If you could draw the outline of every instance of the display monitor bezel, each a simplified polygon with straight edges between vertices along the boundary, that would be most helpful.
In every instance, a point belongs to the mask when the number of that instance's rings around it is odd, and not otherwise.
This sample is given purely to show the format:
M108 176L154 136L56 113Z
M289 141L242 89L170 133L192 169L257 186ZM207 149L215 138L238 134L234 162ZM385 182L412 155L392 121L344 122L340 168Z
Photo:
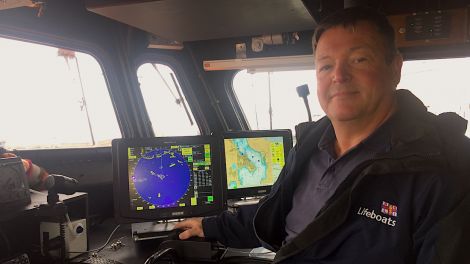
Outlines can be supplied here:
M134 223L193 217L202 216L215 215L226 209L226 205L225 188L226 184L220 174L220 149L217 138L213 136L182 136L180 137L162 137L131 139L116 139L112 141L114 187L114 209L117 222L122 223ZM212 176L212 180L214 203L210 205L191 206L185 207L159 208L152 210L137 211L131 210L130 203L129 187L128 152L128 147L164 147L174 145L191 145L193 144L210 144L211 152Z
M269 193L271 189L272 185L252 187L235 189L229 189L228 185L225 150L225 139L246 138L278 137L283 137L284 153L284 158L286 162L288 154L292 148L293 144L292 133L290 129L279 129L277 130L262 130L240 131L232 131L224 133L222 137L222 159L221 163L222 169L222 174L224 178L225 183L225 187L227 191L227 199L239 199L251 197L256 197L263 196Z

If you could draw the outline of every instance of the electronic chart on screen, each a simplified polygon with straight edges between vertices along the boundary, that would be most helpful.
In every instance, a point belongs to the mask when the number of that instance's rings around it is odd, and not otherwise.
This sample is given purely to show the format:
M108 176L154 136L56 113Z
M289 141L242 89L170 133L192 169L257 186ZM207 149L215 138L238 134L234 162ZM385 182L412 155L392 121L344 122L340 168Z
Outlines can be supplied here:
M221 209L223 193L219 172L218 156L215 141L209 137L182 137L133 140L122 140L117 144L118 160L118 186L115 190L115 196L118 200L117 206L120 213L119 217L153 220L203 215Z
M242 198L250 196L266 195L270 190L270 188L278 178L281 171L284 166L288 152L292 147L292 138L290 130L270 130L268 131L249 131L231 132L224 135L224 168L229 198Z

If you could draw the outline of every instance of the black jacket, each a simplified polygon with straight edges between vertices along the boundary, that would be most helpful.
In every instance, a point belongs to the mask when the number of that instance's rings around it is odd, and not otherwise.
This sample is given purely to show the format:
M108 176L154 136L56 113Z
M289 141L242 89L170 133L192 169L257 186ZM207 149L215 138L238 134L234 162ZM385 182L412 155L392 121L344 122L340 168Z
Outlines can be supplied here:
M246 207L233 214L226 212L217 217L203 219L203 227L206 235L232 247L254 247L260 244L277 252L275 262L297 263L470 263L463 256L469 245L470 205L469 191L470 157L470 140L462 134L464 123L453 115L436 116L426 111L425 106L409 92L401 90L397 92L398 110L392 117L392 151L358 165L327 202L314 221L290 243L283 245L285 235L285 219L292 206L292 198L301 173L324 130L331 123L327 118L301 126L302 131L298 131L298 143L290 153L286 165L268 197L257 206ZM393 210L381 212L388 208Z

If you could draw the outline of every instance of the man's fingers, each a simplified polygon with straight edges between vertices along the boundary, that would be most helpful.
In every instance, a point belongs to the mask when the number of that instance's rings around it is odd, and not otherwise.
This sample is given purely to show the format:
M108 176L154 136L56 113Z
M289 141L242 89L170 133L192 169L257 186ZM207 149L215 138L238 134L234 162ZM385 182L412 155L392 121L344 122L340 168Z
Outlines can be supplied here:
M175 224L174 228L184 230L179 234L179 238L183 240L194 236L203 237L204 237L204 235L202 227L202 218L191 218Z
M177 229L184 229L188 228L187 224L187 220L184 221L180 222L179 222L175 224L174 228Z
M186 231L180 233L179 236L180 239L183 240L187 239L195 235L193 234L192 233L192 229L189 229L185 230Z
M4 154L0 154L0 158L12 158L16 157L16 155L12 153L2 153Z

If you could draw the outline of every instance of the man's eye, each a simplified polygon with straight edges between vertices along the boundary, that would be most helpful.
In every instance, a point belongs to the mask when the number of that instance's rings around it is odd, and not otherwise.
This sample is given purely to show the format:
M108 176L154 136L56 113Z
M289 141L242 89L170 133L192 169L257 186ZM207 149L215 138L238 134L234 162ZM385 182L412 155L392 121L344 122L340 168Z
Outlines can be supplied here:
M320 67L319 70L320 72L325 71L331 69L331 65L324 65Z
M355 63L359 63L367 61L367 58L365 57L360 57L353 59L354 64Z

